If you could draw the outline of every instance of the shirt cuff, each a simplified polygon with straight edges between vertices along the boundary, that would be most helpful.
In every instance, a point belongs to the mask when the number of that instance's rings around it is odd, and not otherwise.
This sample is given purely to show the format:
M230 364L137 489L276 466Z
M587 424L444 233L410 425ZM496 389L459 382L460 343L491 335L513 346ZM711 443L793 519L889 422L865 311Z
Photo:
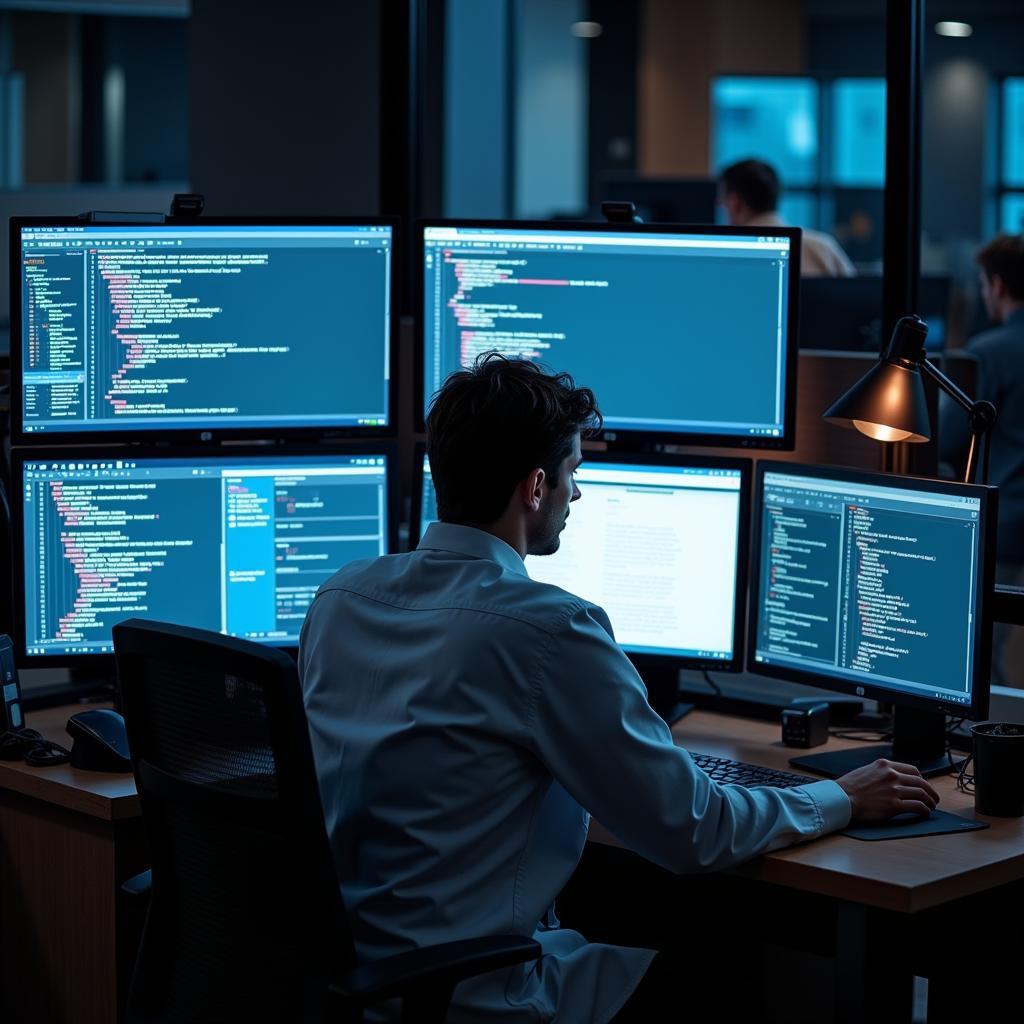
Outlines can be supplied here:
M807 795L817 809L821 824L819 834L825 834L845 828L850 822L852 811L852 805L846 793L834 780L823 780L801 787L798 791Z

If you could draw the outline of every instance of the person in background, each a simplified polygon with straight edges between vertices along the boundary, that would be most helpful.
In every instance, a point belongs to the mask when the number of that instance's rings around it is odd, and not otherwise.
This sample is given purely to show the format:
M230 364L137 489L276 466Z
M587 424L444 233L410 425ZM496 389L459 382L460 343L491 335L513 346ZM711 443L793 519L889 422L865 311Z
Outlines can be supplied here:
M770 164L756 159L747 159L728 166L719 175L719 202L726 210L730 225L749 227L769 227L788 226L778 213L780 186L778 174ZM855 276L856 271L852 263L837 241L831 235L804 228L802 236L801 259L801 276L845 277Z
M970 339L965 349L978 360L978 382L974 398L992 401L998 413L992 432L988 482L999 487L997 582L1024 586L1024 236L1003 234L986 244L976 253L983 304L995 326ZM941 460L962 469L970 443L969 420L963 410L944 395L940 396L939 452ZM1008 648L1011 637L1010 627L997 623L993 647L993 683L1014 684ZM1024 670L1017 669L1016 685L1024 685Z

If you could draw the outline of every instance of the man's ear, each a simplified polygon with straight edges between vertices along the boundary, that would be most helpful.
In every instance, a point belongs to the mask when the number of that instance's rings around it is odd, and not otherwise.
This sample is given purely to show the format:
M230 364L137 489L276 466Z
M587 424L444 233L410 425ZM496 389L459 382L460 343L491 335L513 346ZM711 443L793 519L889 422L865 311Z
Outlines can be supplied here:
M546 484L546 475L543 469L538 467L533 470L522 482L520 486L524 502L532 511L538 511L541 506L544 488Z
M1001 275L997 274L993 274L989 279L989 289L992 296L995 300L1000 301L1006 296L1006 289L1005 282Z

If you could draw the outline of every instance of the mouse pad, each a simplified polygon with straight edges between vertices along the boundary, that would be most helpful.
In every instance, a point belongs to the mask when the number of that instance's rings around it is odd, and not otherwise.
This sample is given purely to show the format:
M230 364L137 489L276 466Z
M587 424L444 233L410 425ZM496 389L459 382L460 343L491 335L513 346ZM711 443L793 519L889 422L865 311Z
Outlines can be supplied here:
M983 829L990 827L987 823L971 819L967 819L941 810L934 810L928 818L915 817L910 815L900 815L885 822L852 826L842 831L842 834L859 840L870 841L926 836Z

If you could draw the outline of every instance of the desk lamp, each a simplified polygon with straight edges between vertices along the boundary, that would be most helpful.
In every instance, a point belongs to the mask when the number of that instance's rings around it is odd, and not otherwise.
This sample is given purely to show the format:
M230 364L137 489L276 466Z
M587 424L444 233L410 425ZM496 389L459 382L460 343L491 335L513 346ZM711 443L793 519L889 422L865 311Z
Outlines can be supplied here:
M886 350L881 354L879 362L823 414L823 418L834 424L857 430L879 441L927 442L931 431L922 377L925 373L969 415L972 435L963 482L987 483L990 434L996 417L995 405L987 401L973 401L943 373L926 358L925 347L928 325L917 316L906 316L898 321ZM993 621L1024 626L1024 589L997 584L994 592ZM985 443L980 472L976 469L979 438Z
M927 324L917 316L905 316L898 321L891 338L878 363L823 414L823 418L834 424L857 430L873 439L890 442L927 442L932 435L922 377L926 374L970 416L971 436L964 481L984 483L987 479L990 432L996 416L995 407L988 401L974 401L926 358L925 341L928 330ZM984 441L983 459L977 460L978 440Z

